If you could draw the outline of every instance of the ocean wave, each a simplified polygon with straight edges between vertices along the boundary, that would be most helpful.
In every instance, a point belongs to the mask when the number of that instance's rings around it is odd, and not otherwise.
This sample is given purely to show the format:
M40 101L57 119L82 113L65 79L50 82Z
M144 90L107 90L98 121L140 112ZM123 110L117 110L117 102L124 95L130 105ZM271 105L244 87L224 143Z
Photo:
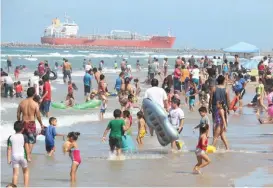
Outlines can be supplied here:
M108 58L114 58L118 57L118 55L110 54L101 54L91 53L86 57L93 58L103 58L101 57Z
M32 61L37 61L39 59L35 58L24 58L25 60Z
M15 50L13 51L22 52L35 52L37 51L31 50Z
M62 52L68 53L70 51L66 50Z
M154 52L145 51L143 52L139 51L141 52L135 51L137 52L132 52L130 53L139 54L154 54Z
M1 61L6 62L8 60L6 59L1 59Z
M81 50L77 52L82 53L89 53L91 51L84 51L82 50L81 52Z
M84 57L87 55L85 54L61 54L57 52L53 53L45 54L33 54L35 55L29 54L23 54L25 55L19 54L1 54L1 57L8 57L6 56L15 57L21 57L32 58L47 57L71 57L69 58L78 57Z

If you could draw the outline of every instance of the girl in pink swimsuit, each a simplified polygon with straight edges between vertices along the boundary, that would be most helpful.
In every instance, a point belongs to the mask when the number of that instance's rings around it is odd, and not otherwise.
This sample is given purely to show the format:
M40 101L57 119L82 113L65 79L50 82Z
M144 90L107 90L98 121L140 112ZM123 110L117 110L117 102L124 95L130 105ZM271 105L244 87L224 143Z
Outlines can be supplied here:
M67 137L68 138L68 142L70 142L70 144L68 150L69 151L69 155L71 158L72 162L70 174L71 179L71 183L75 183L76 179L76 174L79 164L80 166L81 161L80 150L78 149L78 145L76 141L77 141L78 137L81 134L78 132L70 132Z

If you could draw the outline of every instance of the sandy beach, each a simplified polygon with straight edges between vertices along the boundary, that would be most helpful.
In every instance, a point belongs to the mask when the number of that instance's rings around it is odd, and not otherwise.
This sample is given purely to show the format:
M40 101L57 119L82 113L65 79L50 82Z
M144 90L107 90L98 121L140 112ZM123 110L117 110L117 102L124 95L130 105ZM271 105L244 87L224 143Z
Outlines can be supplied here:
M199 123L200 117L196 106L194 112L189 112L188 107L183 104L181 106L185 114L185 122L184 129L180 137L184 144L182 151L177 153L172 153L169 146L163 147L158 143L157 138L146 135L144 139L144 146L136 152L125 154L125 161L109 160L109 147L107 143L102 143L101 138L109 120L112 119L112 113L115 108L120 108L116 97L110 97L104 121L99 121L99 109L83 110L75 110L71 109L63 110L51 108L50 115L58 119L57 131L66 134L71 131L79 131L81 135L78 142L81 151L82 163L79 167L77 185L78 187L91 186L180 186L187 187L194 186L198 187L205 186L227 186L273 186L273 175L272 171L273 161L273 152L272 139L273 127L269 125L260 125L252 108L244 107L242 114L230 114L228 118L228 126L227 137L231 150L226 152L220 140L217 152L209 155L212 163L202 171L202 175L192 175L192 169L196 163L195 150L198 139L198 133L193 133L192 129ZM29 165L30 169L30 187L66 187L70 185L69 174L71 159L62 153L61 148L63 143L62 138L56 138L56 152L53 158L46 155L44 141L37 141L33 151L32 161ZM5 139L13 133L12 126L16 116L16 108L21 99L1 99L1 139L2 143L1 152L1 187L11 182L12 169L6 162L6 154ZM53 88L52 93L53 101L63 101L66 94L67 86L63 84L61 77L51 83ZM78 70L71 75L79 89L76 93L76 102L81 104L84 100L82 81L83 71ZM250 102L254 94L254 84L249 84L244 99L244 103ZM106 80L112 90L117 73L107 73ZM133 72L133 76L144 82L147 72ZM133 140L137 136L136 116L134 112L133 117ZM151 86L141 84L142 91L141 96L143 96L146 89ZM43 118L44 125L48 125L48 118ZM18 185L22 186L22 174L20 176ZM92 87L97 88L94 81ZM26 81L27 77L21 79Z

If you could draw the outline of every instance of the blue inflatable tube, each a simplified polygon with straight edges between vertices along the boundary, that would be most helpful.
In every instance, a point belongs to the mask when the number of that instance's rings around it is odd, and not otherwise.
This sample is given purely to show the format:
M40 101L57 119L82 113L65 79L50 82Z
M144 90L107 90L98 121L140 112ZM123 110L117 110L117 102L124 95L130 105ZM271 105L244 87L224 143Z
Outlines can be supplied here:
M156 133L159 142L162 146L166 146L167 145L173 141L177 140L179 138L179 134L177 130L173 127L169 121L168 116L168 115L165 110L161 106L154 102L150 99L143 99L143 103L142 105L144 113L144 117L148 126L154 129Z

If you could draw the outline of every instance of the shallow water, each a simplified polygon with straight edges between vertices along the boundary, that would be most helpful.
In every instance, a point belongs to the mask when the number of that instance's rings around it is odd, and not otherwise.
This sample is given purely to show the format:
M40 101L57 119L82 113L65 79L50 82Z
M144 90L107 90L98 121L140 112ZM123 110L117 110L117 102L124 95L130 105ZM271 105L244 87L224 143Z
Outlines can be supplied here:
M185 115L185 126L180 138L184 143L182 151L177 153L170 153L170 146L164 147L160 146L156 137L150 137L148 134L144 139L144 146L134 153L129 153L125 154L124 160L119 161L110 159L108 143L102 143L101 138L109 120L112 118L112 113L115 108L119 108L116 97L109 97L109 102L104 121L99 121L99 109L81 110L68 109L64 110L55 109L51 108L51 115L57 117L58 121L57 131L60 133L67 133L70 131L77 131L81 132L78 142L81 151L82 163L79 167L77 174L77 186L188 186L258 186L273 185L272 170L273 160L273 148L272 141L273 125L260 125L252 108L244 107L242 115L230 113L229 118L227 137L231 150L226 152L220 140L217 147L219 149L216 153L210 154L211 164L202 170L203 175L196 175L192 174L192 170L197 161L194 152L198 139L198 130L194 134L192 130L199 122L200 117L196 107L195 112L189 112L186 106L182 105ZM54 157L46 157L45 151L44 141L38 140L33 152L32 161L29 165L30 169L30 186L56 187L65 186L69 186L69 174L71 162L70 158L62 153L61 149L63 142L62 137L56 137L56 146L57 150ZM13 133L13 123L16 117L16 105L21 99L2 99L1 104L1 168L1 187L11 182L12 169L6 162L5 152L6 152L5 144L8 136ZM67 86L63 84L62 79L59 78L51 83L55 89L52 94L54 101L63 101L66 95ZM84 102L82 83L82 78L83 72L78 70L73 77L73 81L78 85L79 91L75 91L78 104ZM106 73L106 79L109 85L108 90L113 90L114 81L117 76L114 72L113 73ZM248 103L253 96L254 89L248 86L246 95L244 99L244 103ZM146 76L146 72L138 73L135 72L132 74L143 82ZM133 139L136 139L137 131L135 115L134 113L133 126ZM44 125L48 125L48 118L43 118ZM20 174L19 186L22 186L22 175ZM97 88L95 81L92 87ZM147 86L142 86L144 91Z

